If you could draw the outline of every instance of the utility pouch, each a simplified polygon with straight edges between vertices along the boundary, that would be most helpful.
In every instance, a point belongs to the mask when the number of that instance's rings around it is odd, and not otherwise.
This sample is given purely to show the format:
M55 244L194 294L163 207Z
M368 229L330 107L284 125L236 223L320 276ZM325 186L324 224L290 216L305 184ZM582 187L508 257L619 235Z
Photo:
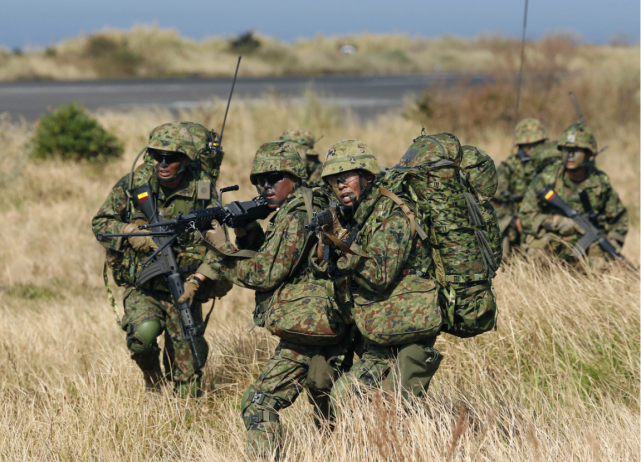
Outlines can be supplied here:
M274 295L272 304L267 315L265 327L273 334L284 340L306 345L332 345L338 343L344 336L346 329L345 325L336 314L336 306L327 286L331 281L310 279L293 284L283 284Z
M462 284L451 284L450 298L445 304L447 321L443 326L442 331L458 337L465 338L472 337L496 328L496 320L498 312L495 292L491 281L484 281L477 285Z
M432 336L436 336L441 328L443 320L442 314L438 304L438 292L436 283L432 280L408 274L395 284L391 290L383 294L365 292L361 289L354 293L354 307L353 314L355 322L363 336L375 343L382 346L390 346L418 342Z

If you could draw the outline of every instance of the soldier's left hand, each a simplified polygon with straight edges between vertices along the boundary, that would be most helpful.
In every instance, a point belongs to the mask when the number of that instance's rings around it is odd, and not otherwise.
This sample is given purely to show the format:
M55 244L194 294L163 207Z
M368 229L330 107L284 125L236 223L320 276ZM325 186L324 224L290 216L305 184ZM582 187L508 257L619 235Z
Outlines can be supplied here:
M127 233L140 233L140 236L129 237L128 241L134 250L145 253L148 253L157 249L158 249L158 245L154 242L152 236L145 236L143 235L152 231L148 229L144 230L141 230L137 227L142 224L146 224L146 222L140 220L136 220L133 224L129 224L125 227L124 232Z
M183 295L179 298L178 303L183 303L188 302L191 307L196 294L199 290L204 284L204 280L202 280L194 275L190 275L186 280L184 284L184 291Z

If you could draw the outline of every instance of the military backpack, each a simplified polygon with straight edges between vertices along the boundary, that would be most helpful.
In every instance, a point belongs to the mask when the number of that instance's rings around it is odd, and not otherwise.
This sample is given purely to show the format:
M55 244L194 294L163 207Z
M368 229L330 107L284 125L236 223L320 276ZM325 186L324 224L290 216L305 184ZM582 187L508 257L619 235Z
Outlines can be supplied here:
M502 260L502 249L497 217L493 207L489 201L495 193L498 185L498 178L493 160L482 150L473 146L462 146L456 137L447 133L428 136L423 135L416 139L395 167L386 173L384 183L386 188L410 198L414 212L420 224L427 227L427 240L430 244L423 247L424 255L414 256L422 261L421 276L435 279L440 285L445 307L443 331L459 337L471 337L490 330L495 326L497 310L495 293L491 282Z

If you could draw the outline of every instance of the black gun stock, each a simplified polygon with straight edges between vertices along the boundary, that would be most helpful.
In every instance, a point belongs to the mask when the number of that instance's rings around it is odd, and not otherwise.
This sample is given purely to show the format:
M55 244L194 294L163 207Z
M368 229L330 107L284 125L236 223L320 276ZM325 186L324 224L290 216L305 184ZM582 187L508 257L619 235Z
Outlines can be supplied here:
M189 343L197 366L200 368L204 365L197 350L196 337L201 334L194 319L189 302L181 303L177 302L184 292L183 284L178 265L171 244L176 239L177 235L173 236L169 235L163 236L154 236L153 238L159 248L150 264L143 267L136 276L137 283L142 284L154 277L162 275L166 281L179 316L183 339ZM160 219L160 215L156 209L156 203L150 186L148 183L129 191L134 202L140 209L151 224L158 223ZM163 227L160 232L168 232Z
M594 243L598 243L602 250L613 259L621 261L631 270L638 271L625 257L618 252L614 246L598 229L591 221L591 206L588 213L582 214L569 206L557 195L553 188L548 185L541 191L537 195L537 199L556 208L565 216L571 218L584 233L578 241L571 253L572 257L580 258L585 256L589 247Z

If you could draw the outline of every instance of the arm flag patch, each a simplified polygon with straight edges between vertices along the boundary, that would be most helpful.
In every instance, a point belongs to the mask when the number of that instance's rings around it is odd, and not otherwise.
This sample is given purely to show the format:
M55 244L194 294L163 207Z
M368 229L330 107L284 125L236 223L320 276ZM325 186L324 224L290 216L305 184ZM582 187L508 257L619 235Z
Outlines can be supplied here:
M146 192L144 192L140 194L139 193L137 197L140 202L144 202L148 200L149 198L149 194Z
M555 196L555 192L552 190L549 191L544 195L545 199L549 201L550 200Z

